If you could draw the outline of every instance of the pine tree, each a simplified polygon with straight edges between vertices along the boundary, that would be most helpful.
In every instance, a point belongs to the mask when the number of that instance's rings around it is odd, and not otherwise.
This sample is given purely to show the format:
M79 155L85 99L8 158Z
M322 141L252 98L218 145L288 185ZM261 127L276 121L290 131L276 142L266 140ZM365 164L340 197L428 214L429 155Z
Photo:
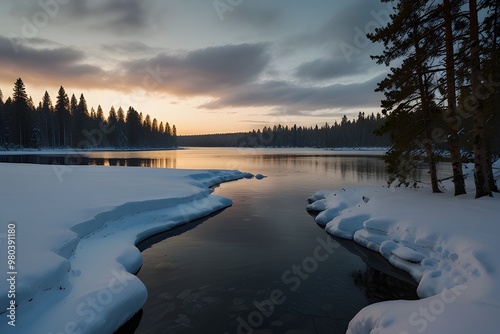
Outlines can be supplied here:
M11 132L13 140L13 144L23 147L29 147L32 138L33 122L32 111L26 91L25 86L21 78L18 78L15 83L13 91L12 107L13 111Z
M169 123L167 122L165 126L165 131L164 133L168 136L172 136L172 133L171 128Z
M7 142L7 126L6 128L7 119L5 109L4 107L3 94L0 88L0 147L3 147Z
M392 22L368 36L373 42L383 42L385 49L381 56L371 56L379 63L388 66L393 62L404 58L401 66L397 68L391 67L391 73L379 85L377 90L385 93L386 99L381 103L385 113L391 112L388 117L388 122L378 133L392 133L393 145L386 157L391 173L405 183L408 175L414 167L418 165L418 156L424 151L428 161L432 187L433 192L439 192L436 162L431 134L431 110L434 104L435 94L437 87L434 72L433 59L437 57L439 50L434 33L436 24L435 13L436 9L432 6L428 6L427 1L401 1L396 8L397 12L392 17Z
M98 105L95 117L93 129L99 129L104 126L106 125L106 119L105 119L103 110L101 106L102 105Z
M49 147L56 147L55 140L56 135L55 132L55 123L54 110L51 99L49 94L46 90L42 99L40 111L42 122L42 130L47 133L42 135L42 146L45 145Z
M154 134L158 133L158 122L156 118L154 118L152 124L152 129L153 133L156 133Z
M107 144L112 147L118 147L118 133L117 129L118 121L118 117L116 112L114 106L111 106L108 116L107 121L106 119L107 128L109 131L106 135Z
M143 133L144 131L143 139L143 143L144 145L149 147L153 144L152 131L152 123L149 114L147 114L144 120L143 125Z
M133 107L129 107L126 118L127 135L128 141L128 146L136 148L141 146L141 139L142 121L140 115Z
M59 90L55 107L55 114L57 121L57 128L58 128L56 141L58 146L68 147L69 143L70 119L70 102L68 96L65 91L62 85Z
M172 132L175 134L177 130L169 127L165 129L163 123L137 112L133 107L128 108L127 117L121 107L116 111L111 107L108 118L105 118L100 104L95 111L92 107L89 115L87 103L83 94L81 93L79 101L73 93L70 100L62 85L59 89L55 106L53 106L49 93L45 91L41 101L35 104L32 98L27 94L23 81L19 77L14 84L13 95L4 102L2 93L0 89L0 147L8 148L14 145L22 147L81 147L81 144L90 142L92 146L99 146L110 145L114 147L158 147L170 145L174 143ZM100 130L104 129L102 135L95 138L89 137L94 135L93 130Z
M172 146L177 147L177 130L175 125L173 125L172 128Z
M116 125L116 124L118 121L118 117L115 110L114 106L111 106L108 116L107 123L111 125Z
M128 141L126 129L125 118L125 114L121 106L118 109L117 114L118 122L116 127L117 137L117 143L118 147L124 147L128 145Z
M88 142L88 141L85 135L85 131L88 131L91 126L87 103L85 98L83 94L81 94L78 102L75 96L76 95L72 95L70 105L73 122L73 132L72 130L73 138L73 145L76 145L78 147L84 143Z
M159 129L159 124L156 118L153 118L152 127L152 132L151 136L152 140L152 147L160 147L162 146L160 142Z

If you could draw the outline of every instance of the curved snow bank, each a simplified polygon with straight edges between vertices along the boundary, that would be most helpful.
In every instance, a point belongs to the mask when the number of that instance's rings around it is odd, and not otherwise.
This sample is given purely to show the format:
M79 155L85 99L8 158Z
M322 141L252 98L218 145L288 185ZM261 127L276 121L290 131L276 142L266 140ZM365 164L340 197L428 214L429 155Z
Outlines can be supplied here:
M107 167L70 167L0 164L1 203L0 244L1 254L6 254L6 240L7 224L16 225L16 274L15 297L8 297L8 285L0 285L0 311L3 319L0 323L0 332L29 333L77 333L112 332L139 310L146 301L147 292L142 282L133 275L142 265L142 258L134 245L144 238L201 217L231 205L231 200L211 194L209 187L222 182L239 179L249 175L238 171L191 171L139 168ZM6 310L12 299L17 305L14 321L9 324ZM5 275L8 271L6 259L0 259L0 269Z
M417 292L422 299L418 301L400 301L375 304L363 309L351 322L347 333L469 333L480 329L480 333L497 333L500 326L500 253L497 240L500 233L499 198L483 198L476 201L472 195L454 197L451 193L431 194L429 189L417 189L362 188L337 191L320 191L309 199L308 211L320 208L322 212L316 217L318 224L324 224L327 232L335 236L353 240L357 243L380 253L393 265L408 272L419 284Z

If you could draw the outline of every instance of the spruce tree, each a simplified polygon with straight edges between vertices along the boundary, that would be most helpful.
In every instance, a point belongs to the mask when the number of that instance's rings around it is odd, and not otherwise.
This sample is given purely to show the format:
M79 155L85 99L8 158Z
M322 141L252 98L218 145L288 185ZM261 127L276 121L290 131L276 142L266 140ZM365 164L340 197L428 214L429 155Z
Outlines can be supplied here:
M79 147L83 143L88 142L88 137L87 139L85 135L85 131L88 131L91 126L87 103L85 98L83 94L81 94L79 100L76 99L75 95L72 95L70 104L71 112L73 120L73 145Z
M128 145L128 141L126 128L125 119L125 114L121 106L120 106L117 111L117 115L118 121L116 128L117 136L117 141L118 147L124 147Z
M65 89L61 86L59 90L55 107L55 114L57 121L57 139L56 137L57 145L60 146L66 147L69 145L70 125L70 102L68 96L65 91Z
M42 135L42 145L46 145L49 147L55 147L55 123L54 110L51 99L49 94L46 90L43 96L41 104L40 112L42 120L42 130L47 133Z
M21 78L18 78L14 85L12 103L12 122L11 133L13 141L13 144L23 147L29 147L32 138L33 122L32 111L26 91L25 86Z
M433 192L439 192L434 145L431 135L431 113L434 103L436 87L435 70L433 59L437 57L440 48L435 42L436 8L428 5L426 1L400 1L392 18L392 22L368 36L373 42L383 42L385 49L381 56L372 56L378 63L388 66L393 62L403 60L402 65L396 68L391 66L391 73L379 85L377 90L385 93L386 99L381 103L385 113L389 113L387 125L379 133L392 133L393 145L386 158L391 172L404 183L412 168L418 165L418 157L422 152L426 153L430 173Z
M177 129L175 125L173 125L172 128L172 146L177 147Z
M126 118L126 126L127 130L128 146L131 147L136 148L140 147L141 143L141 139L142 121L140 115L133 107L129 107Z
M1 89L0 90L0 147L3 147L6 143L7 142L6 137L6 131L7 133L6 124L6 117L4 105L3 96Z
M116 112L114 106L111 106L106 123L107 123L107 128L109 131L106 135L107 143L109 146L114 147L118 147L118 133L117 129L118 123L118 117Z

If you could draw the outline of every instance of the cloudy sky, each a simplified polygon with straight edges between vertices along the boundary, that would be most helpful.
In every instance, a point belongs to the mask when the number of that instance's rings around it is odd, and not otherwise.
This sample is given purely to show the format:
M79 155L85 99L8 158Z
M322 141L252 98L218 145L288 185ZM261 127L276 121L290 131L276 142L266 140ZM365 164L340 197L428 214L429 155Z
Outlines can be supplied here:
M332 123L343 115L354 116L360 111L378 113L381 96L373 90L386 72L385 67L376 65L368 56L380 53L380 46L370 44L363 35L388 22L388 5L376 0L106 0L16 0L2 3L0 15L0 86L5 98L11 95L14 80L21 76L35 102L40 101L44 91L48 91L55 103L58 87L63 85L70 96L84 94L90 107L102 106L106 114L111 106L127 108L131 105L140 112L176 125L180 134L213 133L243 131L274 124L305 125Z

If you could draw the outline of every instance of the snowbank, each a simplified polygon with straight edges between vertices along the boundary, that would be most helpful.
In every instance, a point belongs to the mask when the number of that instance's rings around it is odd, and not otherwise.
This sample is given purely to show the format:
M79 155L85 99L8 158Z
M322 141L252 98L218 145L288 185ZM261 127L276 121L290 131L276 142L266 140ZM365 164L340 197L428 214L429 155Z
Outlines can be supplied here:
M499 197L474 199L470 176L467 189L471 195L453 197L450 184L444 194L432 194L429 188L414 189L375 187L332 191L321 191L313 195L309 200L308 210L321 212L316 219L317 223L325 226L325 230L333 236L349 239L383 255L393 265L408 272L419 283L417 292L421 299L417 301L397 301L374 304L360 311L350 323L348 333L356 334L367 333L469 333L478 331L482 333L498 333L500 325L500 250L498 243L500 232L500 201Z
M151 235L204 216L231 205L231 200L211 194L211 186L223 182L239 179L249 175L236 171L191 171L124 167L52 166L9 164L0 164L0 255L0 272L10 278L9 284L0 284L0 333L111 333L138 311L146 301L147 291L141 281L133 274L138 271L142 263L140 253L134 245L139 241ZM15 261L12 268L7 266L7 246L13 240ZM17 305L15 311L9 310L10 302Z

